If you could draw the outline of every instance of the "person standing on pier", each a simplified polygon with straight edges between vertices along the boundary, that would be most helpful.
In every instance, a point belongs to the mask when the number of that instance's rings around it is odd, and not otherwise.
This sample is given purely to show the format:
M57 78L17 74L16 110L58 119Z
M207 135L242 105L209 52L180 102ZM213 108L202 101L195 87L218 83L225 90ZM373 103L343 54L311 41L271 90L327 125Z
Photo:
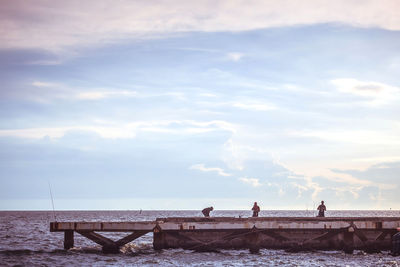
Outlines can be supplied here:
M324 214L324 213L326 210L326 206L324 205L324 201L321 201L321 203L318 207L317 209L319 212L317 217L325 217Z
M260 212L260 208L257 204L257 202L254 202L254 204L252 208L253 213L252 217L258 217L258 213Z
M212 210L213 212L213 207L211 206L212 207L204 208L202 211L202 212L205 217L210 217L210 215L209 215Z

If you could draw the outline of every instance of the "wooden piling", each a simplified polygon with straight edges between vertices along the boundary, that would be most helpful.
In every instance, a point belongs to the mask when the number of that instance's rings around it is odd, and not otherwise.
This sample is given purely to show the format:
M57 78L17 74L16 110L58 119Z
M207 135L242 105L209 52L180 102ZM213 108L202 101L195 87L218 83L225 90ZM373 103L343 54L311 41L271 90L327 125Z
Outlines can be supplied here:
M250 253L254 254L259 253L260 247L259 236L260 236L259 232L256 227L253 227L251 231L246 236L246 242L249 249Z
M165 238L165 234L158 225L156 225L153 230L153 248L156 250L160 250L164 248Z
M354 250L354 235L353 231L349 230L343 232L344 239L344 243L343 250L346 254L352 254Z
M65 230L64 233L64 249L68 250L69 249L74 247L74 231L72 230Z

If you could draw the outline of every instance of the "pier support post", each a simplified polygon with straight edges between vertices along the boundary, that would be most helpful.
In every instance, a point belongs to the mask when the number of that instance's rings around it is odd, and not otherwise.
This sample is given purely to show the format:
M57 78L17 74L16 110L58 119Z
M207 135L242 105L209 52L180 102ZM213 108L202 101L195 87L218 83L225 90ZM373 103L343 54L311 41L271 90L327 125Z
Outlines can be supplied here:
M64 249L68 250L69 249L73 247L74 245L74 231L72 230L65 230L64 233Z
M164 248L165 238L165 233L163 233L159 225L157 224L155 228L153 230L153 248L156 250L160 250Z
M258 229L254 226L251 231L247 236L246 234L246 242L248 246L250 253L254 254L259 253L260 248L259 241L259 234Z
M354 229L353 227L349 227L348 230L343 232L344 236L344 242L343 251L347 254L352 254L354 250Z

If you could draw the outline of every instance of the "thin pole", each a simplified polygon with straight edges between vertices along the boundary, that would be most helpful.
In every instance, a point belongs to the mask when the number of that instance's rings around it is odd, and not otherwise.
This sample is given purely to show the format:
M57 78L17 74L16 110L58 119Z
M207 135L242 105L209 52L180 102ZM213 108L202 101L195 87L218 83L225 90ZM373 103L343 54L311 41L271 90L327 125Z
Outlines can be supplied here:
M315 213L315 202L313 202L313 216L315 217L316 216Z
M54 220L57 221L56 216L54 205L54 203L52 191L51 186L49 180L48 182L49 188L51 199L53 211Z

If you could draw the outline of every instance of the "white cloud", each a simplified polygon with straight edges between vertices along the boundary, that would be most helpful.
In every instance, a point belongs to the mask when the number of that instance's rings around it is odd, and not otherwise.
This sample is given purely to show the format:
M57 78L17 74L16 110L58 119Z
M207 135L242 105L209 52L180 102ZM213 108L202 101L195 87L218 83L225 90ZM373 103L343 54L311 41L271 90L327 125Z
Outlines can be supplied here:
M292 131L285 133L291 137L313 137L318 139L340 143L344 143L366 145L400 145L400 140L398 137L400 133L398 129L391 132L384 132L376 130L361 130L353 129L355 130L339 129L326 129L322 130L312 130Z
M133 97L137 96L137 92L133 91L129 91L123 90L125 91L95 91L81 92L76 94L75 97L79 99L86 100L95 100L113 97Z
M202 171L203 172L217 172L218 175L223 176L231 176L231 174L225 172L222 168L214 167L205 167L205 165L203 164L194 164L196 165L192 165L189 169Z
M104 138L116 139L117 138L135 138L138 132L143 132L166 133L177 135L189 135L217 131L228 131L230 132L235 130L235 126L225 121L214 121L202 122L186 120L166 120L164 121L141 121L125 123L103 122L99 124L75 126L57 127L34 128L16 129L4 129L0 130L0 137L12 137L38 139L46 137L55 138L62 138L67 132L76 131L82 131L93 132Z
M109 98L129 97L142 98L170 97L179 100L187 100L184 92L175 91L155 93L139 93L135 91L121 88L76 87L66 84L43 81L34 81L24 88L26 89L14 94L21 98L27 99L31 101L46 102L51 102L52 100L59 99L95 100L99 100ZM207 93L200 96L213 97L217 97L211 93ZM13 93L9 93L9 95L13 95Z
M238 108L247 110L260 111L266 111L275 109L275 108L272 104L254 103L232 103L232 106Z
M243 53L233 52L232 53L228 53L227 56L228 59L232 61L237 62L241 60L241 59L244 55Z
M37 60L25 62L26 65L37 65L46 66L59 65L63 63L63 60L59 59L54 59L56 60Z
M354 162L361 162L378 163L384 163L395 162L400 161L400 156L382 156L378 157L370 156L372 157L368 157L354 158L351 160ZM383 168L383 166L380 167Z
M17 96L33 101L42 102L50 102L56 99L62 99L93 100L97 100L109 98L126 97L150 97L148 96L139 95L136 91L108 88L82 88L70 86L63 84L44 81L35 81L30 84L35 88L29 87ZM163 95L170 95L176 97L182 97L176 93L169 93Z
M45 128L32 128L26 129L4 130L0 130L0 137L6 137L4 136L23 138L38 139L46 137L55 138L60 138L64 136L67 132L80 131L93 132L97 134L103 138L108 138L112 139L119 138L134 138L136 134L129 129L125 128L112 127L90 126L73 126L71 127Z
M33 84L32 85L36 87L59 87L59 84L55 83L46 82L40 81L35 81L31 83Z
M90 1L53 1L39 0L34 3L6 0L2 5L0 16L0 46L5 49L16 48L24 49L28 48L61 51L77 46L100 45L112 42L116 42L130 38L138 39L160 37L181 32L203 31L207 32L226 31L240 31L274 27L322 23L342 23L362 27L377 27L392 30L400 30L400 19L398 1L394 0L379 0L365 1L361 4L357 1L338 0L334 1L326 1L312 0L299 2L295 0L267 1L257 0L249 2L244 0L194 1L177 0L173 1L120 1L116 4L110 0Z
M270 103L265 103L250 99L242 99L244 100L228 101L223 102L209 101L197 101L196 103L199 105L209 107L231 107L245 110L254 111L266 111L273 110L277 109L275 105Z
M275 188L278 190L278 194L279 196L283 196L285 193L285 191L282 184L278 183L273 183L269 182L265 184L267 185L267 186ZM258 185L261 186L261 185L262 184Z
M243 155L241 147L231 138L224 143L223 149L224 147L224 152L223 159L226 165L227 164L231 169L238 170L243 170L244 168L244 164L245 156Z
M260 187L262 184L258 181L260 180L256 178L252 178L242 177L243 178L239 178L239 180L245 183L249 184L254 187Z
M371 193L368 195L371 200L375 203L375 207L381 208L383 206L382 203L384 203L386 199L385 198L382 193L382 190L378 190L378 193L374 194L375 193ZM385 209L387 209L387 207L385 204Z
M307 187L307 186L299 184L299 183L294 182L290 182L289 184L294 187L297 188L298 194L297 196L298 198L302 196L303 192L305 192L309 190L310 188Z
M394 99L399 96L400 88L377 82L367 81L361 81L354 79L346 78L344 79L335 79L330 81L335 85L339 91L346 93L368 98L370 104L377 105L384 104Z
M212 93L202 93L200 94L199 95L199 96L204 97L208 97L213 98L217 97L217 95Z

